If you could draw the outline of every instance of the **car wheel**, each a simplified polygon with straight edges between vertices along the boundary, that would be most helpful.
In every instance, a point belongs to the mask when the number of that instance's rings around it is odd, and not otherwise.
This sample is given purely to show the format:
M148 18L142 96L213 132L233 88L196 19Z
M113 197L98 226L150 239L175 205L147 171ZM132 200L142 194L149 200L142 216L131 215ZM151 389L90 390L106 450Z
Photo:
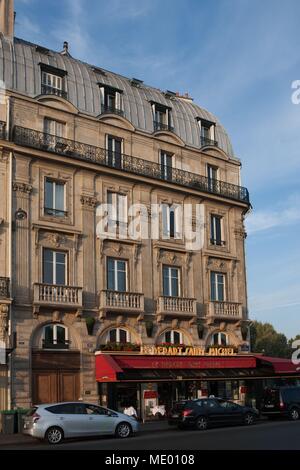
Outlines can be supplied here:
M132 429L129 423L123 422L121 423L119 423L116 429L115 433L117 438L129 438L132 433Z
M299 415L299 410L296 408L292 408L289 413L289 415L290 419L294 421L299 420L300 414Z
M255 419L253 414L249 413L247 413L244 418L244 421L245 425L252 425L254 423Z
M50 427L46 432L45 436L45 440L51 445L56 445L61 443L64 437L62 429L58 427Z
M206 430L208 426L208 424L207 417L206 419L203 415L202 417L199 417L196 422L196 429L199 430Z

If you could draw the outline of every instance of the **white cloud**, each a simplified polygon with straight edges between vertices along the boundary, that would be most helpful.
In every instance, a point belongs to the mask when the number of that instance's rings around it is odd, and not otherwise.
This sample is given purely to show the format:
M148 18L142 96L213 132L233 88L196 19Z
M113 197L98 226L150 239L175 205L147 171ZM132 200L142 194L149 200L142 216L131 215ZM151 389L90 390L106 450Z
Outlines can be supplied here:
M289 225L294 224L300 221L300 195L297 194L292 197L286 202L285 206L278 207L277 209L258 210L250 214L246 220L246 224L247 232L250 235L266 230L278 228Z

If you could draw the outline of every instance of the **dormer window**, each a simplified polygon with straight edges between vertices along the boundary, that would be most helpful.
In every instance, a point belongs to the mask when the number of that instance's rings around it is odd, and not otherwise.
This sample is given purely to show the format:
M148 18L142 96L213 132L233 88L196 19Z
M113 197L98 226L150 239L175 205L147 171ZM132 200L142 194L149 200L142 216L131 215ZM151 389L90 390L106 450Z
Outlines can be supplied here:
M158 103L152 102L153 121L154 125L154 131L169 131L173 132L174 131L174 127L172 125L172 117L171 108L168 107Z
M200 137L201 147L209 145L210 146L218 146L218 144L216 140L215 139L215 123L212 122L201 118L197 118L199 127L200 129Z
M123 101L122 97L123 91L119 89L106 85L100 84L101 108L101 114L107 113L111 113L116 114L123 116L124 115L123 106Z
M65 76L68 75L66 71L49 66L45 64L41 64L41 93L48 95L55 95L67 99L66 84Z

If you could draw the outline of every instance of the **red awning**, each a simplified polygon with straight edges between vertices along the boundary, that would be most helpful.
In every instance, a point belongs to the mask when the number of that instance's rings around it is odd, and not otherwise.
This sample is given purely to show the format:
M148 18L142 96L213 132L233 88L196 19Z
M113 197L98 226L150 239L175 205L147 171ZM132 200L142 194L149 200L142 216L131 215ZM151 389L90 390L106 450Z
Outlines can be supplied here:
M227 357L197 357L161 356L123 355L118 356L114 356L114 359L121 369L211 369L234 368L256 368L256 358L254 357L241 356Z
M285 374L290 373L294 373L298 372L300 375L300 367L299 370L296 364L295 364L289 359L280 358L264 356L257 355L256 358L262 363L267 363L267 365L272 365L273 369L276 374L283 373Z
M99 382L117 382L118 378L117 374L124 372L119 366L112 356L108 355L96 355L96 380Z
M96 380L99 382L113 382L124 379L122 376L126 370L163 370L170 369L168 370L215 369L242 369L249 368L254 369L256 366L256 358L252 356L218 357L180 357L129 355L120 355L96 354Z

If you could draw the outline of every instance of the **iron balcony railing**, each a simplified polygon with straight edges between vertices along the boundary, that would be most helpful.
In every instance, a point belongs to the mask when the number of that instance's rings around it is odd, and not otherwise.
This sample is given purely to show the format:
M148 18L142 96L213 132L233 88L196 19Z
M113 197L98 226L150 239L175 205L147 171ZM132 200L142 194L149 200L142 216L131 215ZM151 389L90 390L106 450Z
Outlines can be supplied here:
M6 277L0 277L0 298L9 298L10 296L10 279Z
M4 140L6 136L6 123L2 121L0 121L0 139Z
M124 171L126 172L172 183L200 191L243 202L249 204L249 194L247 188L222 181L210 179L204 176L193 173L181 169L171 168L166 175L163 166L157 163L124 154L107 150L91 145L67 139L20 126L14 126L13 139L16 144L23 146L55 153L60 155L67 156L81 160Z
M114 106L102 105L101 108L101 114L106 114L110 113L119 115L120 116L124 116L124 112L123 110L118 108Z
M155 133L157 131L167 131L174 132L174 127L169 124L167 124L157 121L153 121L154 129Z
M67 92L64 90L47 85L43 84L41 86L41 93L47 95L54 95L67 99Z
M204 146L216 146L216 147L218 146L218 142L216 141L203 136L201 136L201 144L202 148Z

